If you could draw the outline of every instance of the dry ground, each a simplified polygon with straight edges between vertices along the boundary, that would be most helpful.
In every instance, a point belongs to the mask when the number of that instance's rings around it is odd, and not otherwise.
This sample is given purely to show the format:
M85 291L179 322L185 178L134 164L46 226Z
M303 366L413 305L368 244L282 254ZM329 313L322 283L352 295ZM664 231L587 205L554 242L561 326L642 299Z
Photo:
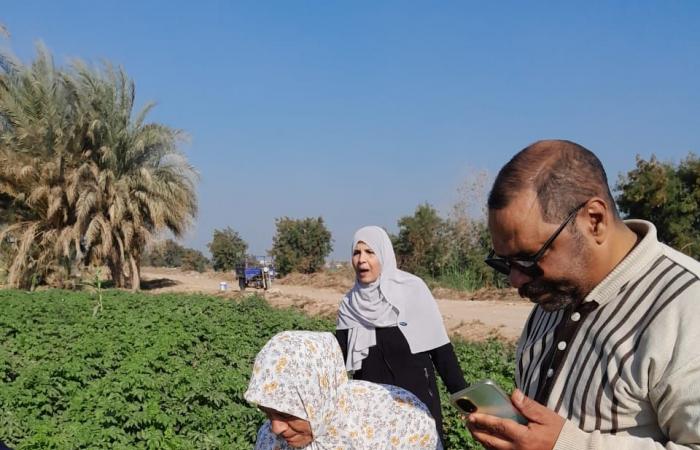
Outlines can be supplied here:
M483 290L472 293L463 293L437 288L434 292L449 334L469 340L483 340L493 336L513 342L519 335L531 307L529 302L521 300L513 290ZM310 275L290 275L284 279L273 282L273 287L268 291L249 289L245 292L254 292L264 296L271 305L279 307L292 307L300 309L309 314L334 317L343 294L352 284L346 273L330 273ZM241 296L234 276L230 273L206 272L202 273L185 271L173 268L163 268L146 267L142 269L143 288L150 292L198 292L228 296ZM228 284L226 292L220 292L220 281Z

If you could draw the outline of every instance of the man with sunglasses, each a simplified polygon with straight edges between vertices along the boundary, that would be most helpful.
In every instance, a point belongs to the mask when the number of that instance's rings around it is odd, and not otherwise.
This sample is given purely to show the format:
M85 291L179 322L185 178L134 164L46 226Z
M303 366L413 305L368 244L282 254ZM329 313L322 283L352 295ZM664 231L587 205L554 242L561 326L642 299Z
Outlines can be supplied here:
M654 224L641 220L622 220L617 212L602 164L592 152L570 141L540 141L522 150L499 172L489 197L489 228L494 246L484 262L507 277L520 294L535 303L518 344L516 355L516 390L511 397L514 405L530 422L527 426L478 412L468 416L468 426L475 438L489 449L700 449L700 263L657 241Z

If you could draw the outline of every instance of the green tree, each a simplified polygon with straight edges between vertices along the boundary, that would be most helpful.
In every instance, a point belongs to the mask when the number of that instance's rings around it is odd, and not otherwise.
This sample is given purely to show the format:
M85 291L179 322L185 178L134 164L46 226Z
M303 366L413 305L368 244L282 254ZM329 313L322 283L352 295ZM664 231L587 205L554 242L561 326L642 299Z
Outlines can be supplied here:
M427 203L418 206L413 216L407 216L400 218L398 222L399 230L398 236L394 236L393 243L399 267L407 271L423 276L438 277L450 262L450 252L449 231L446 221L440 217L437 211Z
M240 263L245 259L248 246L246 242L240 237L239 233L235 231L232 228L228 227L223 230L214 229L212 241L208 244L208 248L212 256L212 264L215 271L230 271L234 269L236 265Z
M619 178L616 188L619 193L616 199L621 212L628 218L635 218L648 220L654 223L660 240L695 258L700 258L700 159L691 152L679 165L658 161L653 154L649 161L637 156L635 168Z
M326 227L321 217L316 218L294 219L285 217L276 219L276 233L273 239L273 246L270 253L274 257L276 268L280 274L284 275L294 271L304 273L313 273L319 270L332 250L332 242L331 233Z

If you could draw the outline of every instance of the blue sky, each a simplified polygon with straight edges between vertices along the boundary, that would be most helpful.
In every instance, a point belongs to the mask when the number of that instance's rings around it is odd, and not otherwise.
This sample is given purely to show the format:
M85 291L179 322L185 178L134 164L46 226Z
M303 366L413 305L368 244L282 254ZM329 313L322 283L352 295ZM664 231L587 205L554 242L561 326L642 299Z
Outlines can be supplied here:
M599 155L613 184L619 174L633 168L636 154L678 162L691 151L700 152L700 1L535 2L315 1L118 1L5 1L0 18L12 35L0 42L27 63L33 58L35 42L43 40L61 66L76 57L95 63L105 59L124 67L137 84L137 103L158 102L149 118L186 131L191 139L181 148L200 173L198 217L182 243L205 251L214 229L230 226L239 232L256 255L270 249L275 217L322 216L334 236L334 259L346 259L353 231L364 224L377 224L396 232L396 221L427 201L445 214L458 199L457 188L480 169L493 174L517 151L538 138L566 138L584 145Z

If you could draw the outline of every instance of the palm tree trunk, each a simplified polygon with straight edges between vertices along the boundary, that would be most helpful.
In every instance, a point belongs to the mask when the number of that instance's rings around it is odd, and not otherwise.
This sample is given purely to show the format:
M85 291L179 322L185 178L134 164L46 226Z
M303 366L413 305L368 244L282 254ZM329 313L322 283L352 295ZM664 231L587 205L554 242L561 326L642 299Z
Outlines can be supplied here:
M140 269L137 260L133 255L129 255L129 257L131 268L131 287L132 291L140 291Z
M108 260L107 265L110 271L111 277L114 283L115 287L121 288L125 287L125 279L123 270L123 266L117 255L117 258Z

